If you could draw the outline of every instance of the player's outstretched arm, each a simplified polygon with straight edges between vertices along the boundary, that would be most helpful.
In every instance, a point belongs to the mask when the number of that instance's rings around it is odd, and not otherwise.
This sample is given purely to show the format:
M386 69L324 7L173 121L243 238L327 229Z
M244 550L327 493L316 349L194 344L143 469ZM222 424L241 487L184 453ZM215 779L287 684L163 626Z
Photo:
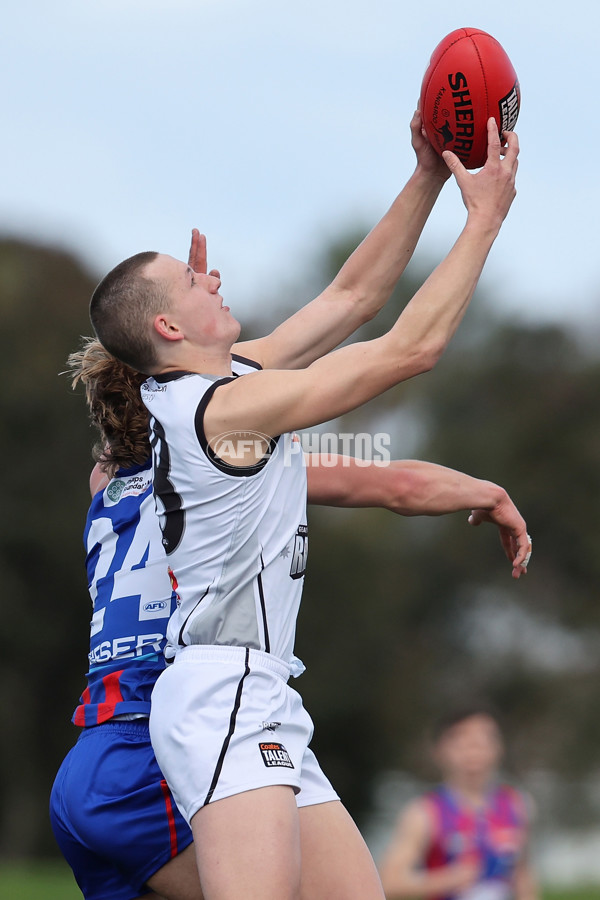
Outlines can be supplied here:
M411 122L412 144L418 160L415 171L388 211L348 259L330 285L317 297L284 322L269 335L261 339L236 345L236 352L256 360L265 368L302 368L335 348L363 324L374 317L386 303L412 256L425 224L443 185L450 173L446 165L431 147L423 132L421 117L417 110Z
M503 158L496 126L492 118L488 130L489 151L487 164L476 174L467 173L456 158L451 159L468 213L466 223L453 248L407 305L390 331L378 339L341 348L298 371L270 370L250 374L220 387L214 394L205 414L205 429L208 440L229 431L250 430L273 436L323 423L356 408L395 385L433 367L441 356L468 307L490 249L514 198L518 148L516 134L508 135L508 147Z
M525 521L506 491L498 485L440 465L417 460L393 460L386 464L364 461L342 456L317 454L307 456L308 499L311 504L346 507L382 507L404 516L438 516L465 510L472 511L468 521L475 526L486 521L498 526L502 545L512 568L513 577L518 578L526 569L531 551L531 544Z

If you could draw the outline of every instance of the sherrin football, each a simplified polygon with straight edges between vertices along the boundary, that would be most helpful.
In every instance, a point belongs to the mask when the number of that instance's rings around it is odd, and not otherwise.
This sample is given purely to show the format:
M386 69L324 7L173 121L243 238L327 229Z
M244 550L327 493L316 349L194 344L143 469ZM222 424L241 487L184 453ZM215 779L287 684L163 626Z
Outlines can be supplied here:
M487 121L492 115L496 120L500 134L514 130L520 107L520 88L517 76L508 56L498 41L488 33L475 28L460 28L446 35L434 50L422 83L420 99L420 109L426 134L431 144L440 155L445 150L453 151L468 170L484 165L487 155Z

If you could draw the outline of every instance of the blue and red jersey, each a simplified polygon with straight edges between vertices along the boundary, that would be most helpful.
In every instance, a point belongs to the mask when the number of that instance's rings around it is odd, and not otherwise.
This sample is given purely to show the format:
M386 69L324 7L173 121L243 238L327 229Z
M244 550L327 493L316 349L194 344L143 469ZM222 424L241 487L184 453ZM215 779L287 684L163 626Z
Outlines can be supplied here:
M522 795L509 785L497 785L490 790L483 805L476 808L464 802L449 788L443 785L424 796L431 819L432 827L432 838L425 861L426 868L430 870L460 862L475 864L480 871L479 884L498 885L498 896L512 896L511 886L516 866L522 855L527 841L528 819L526 803ZM499 890L503 884L506 891Z
M93 609L90 634L89 668L86 687L71 720L79 726L97 725L119 715L149 715L151 693L157 678L164 668L165 633L168 620L176 605L176 596L172 588L152 493L152 467L150 459L146 464L118 471L103 491L99 491L93 498L88 512L84 534L88 585Z

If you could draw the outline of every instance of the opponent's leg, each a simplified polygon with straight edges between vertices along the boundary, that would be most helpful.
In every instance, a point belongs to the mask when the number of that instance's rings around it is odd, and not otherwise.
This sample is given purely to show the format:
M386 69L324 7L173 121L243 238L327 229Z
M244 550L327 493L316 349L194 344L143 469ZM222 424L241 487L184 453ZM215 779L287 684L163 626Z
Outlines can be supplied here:
M203 900L200 884L194 848L192 843L155 873L147 882L148 886L158 896L167 900Z
M381 882L373 859L355 823L340 801L333 801L299 808L302 859L301 878L301 900L385 900Z
M262 900L266 897L275 897L279 900L298 900L300 880L300 837L299 818L293 787L277 785L248 791L210 803L199 810L191 819L201 884L205 900Z

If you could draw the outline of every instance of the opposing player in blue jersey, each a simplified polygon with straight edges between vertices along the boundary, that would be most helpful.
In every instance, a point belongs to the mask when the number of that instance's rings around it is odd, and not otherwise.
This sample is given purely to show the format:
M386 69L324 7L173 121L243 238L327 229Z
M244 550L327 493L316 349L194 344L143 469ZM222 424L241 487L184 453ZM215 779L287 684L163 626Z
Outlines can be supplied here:
M116 357L151 376L141 389L151 416L154 483L165 549L177 582L178 604L168 626L168 651L175 662L160 676L153 692L150 724L153 747L178 806L192 826L202 888L207 900L258 900L266 892L287 900L300 897L382 898L381 885L367 847L308 749L313 727L299 696L287 683L294 666L293 642L306 555L306 472L292 433L336 417L434 365L456 329L470 301L490 249L515 196L518 141L510 134L503 149L494 122L489 120L487 164L475 175L468 173L453 154L443 154L457 181L467 210L467 221L453 248L382 338L331 352L366 312L370 316L387 298L407 261L406 202L396 202L341 270L328 289L263 340L237 347L260 369L240 377L232 365L232 350L241 330L219 293L220 279L162 254L144 253L123 262L103 279L92 297L91 318L99 339ZM511 537L513 573L520 576L530 544L523 524ZM411 247L424 219L421 199L412 211Z
M109 357L97 342L88 342L84 349L69 357L74 383L84 382L92 420L102 436L94 455L103 461L94 467L90 480L92 499L85 527L86 564L92 609L87 686L73 715L73 723L82 728L81 737L62 763L51 792L50 815L54 834L86 900L130 900L143 896L162 896L171 900L197 900L200 896L193 850L191 832L177 810L151 750L148 728L151 690L164 667L165 626L174 602L154 511L147 416L140 403L138 375Z

